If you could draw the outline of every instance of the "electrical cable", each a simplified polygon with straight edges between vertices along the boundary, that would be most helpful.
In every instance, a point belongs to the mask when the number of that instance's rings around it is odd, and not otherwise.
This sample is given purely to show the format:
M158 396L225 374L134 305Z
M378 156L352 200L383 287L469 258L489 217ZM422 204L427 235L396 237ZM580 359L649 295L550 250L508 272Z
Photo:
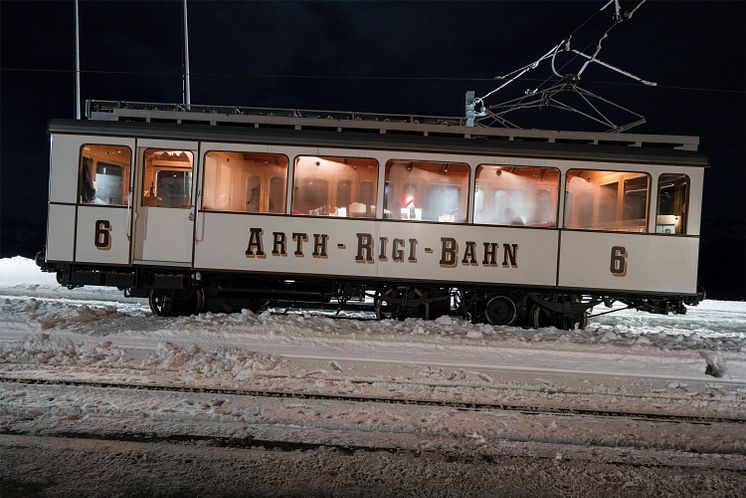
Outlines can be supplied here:
M212 78L217 77L230 77L256 79L284 79L357 80L384 81L447 81L466 82L495 81L492 77L405 76L359 75L312 75L231 73L191 73L192 77ZM81 70L81 74L100 75L164 76L182 78L182 73L158 71L151 72L143 71ZM652 88L685 91L706 92L740 94L746 94L746 90L724 89L696 87L658 85ZM71 74L76 71L69 69L43 68L8 68L0 67L0 72L49 73L60 73ZM641 86L636 83L600 80L583 80L587 83L604 85L625 86ZM541 78L522 78L522 81L546 81ZM560 70L565 66L561 66Z

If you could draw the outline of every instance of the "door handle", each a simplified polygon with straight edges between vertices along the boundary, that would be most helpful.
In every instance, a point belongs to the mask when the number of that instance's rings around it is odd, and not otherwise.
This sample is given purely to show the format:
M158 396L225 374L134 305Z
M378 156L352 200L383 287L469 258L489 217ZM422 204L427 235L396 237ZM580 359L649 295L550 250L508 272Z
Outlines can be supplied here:
M190 212L188 217L189 221L194 221L194 213L192 212Z

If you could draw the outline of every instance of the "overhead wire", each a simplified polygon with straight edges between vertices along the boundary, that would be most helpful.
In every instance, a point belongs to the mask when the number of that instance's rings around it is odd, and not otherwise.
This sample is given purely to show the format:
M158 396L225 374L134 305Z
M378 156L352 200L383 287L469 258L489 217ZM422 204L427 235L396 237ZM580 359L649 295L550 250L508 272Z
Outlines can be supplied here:
M191 76L208 78L217 77L226 77L264 79L353 80L388 81L446 81L465 82L494 81L494 77L444 76L397 76L375 75L338 75L280 74L229 73L191 73ZM182 77L181 72L155 71L136 71L87 69L89 70L81 70L81 74L100 75L164 76L171 77ZM655 88L674 90L704 92L739 94L746 94L746 90L726 89L669 85L659 85ZM76 72L71 69L0 67L0 71L5 72L45 73L61 73L70 74ZM587 83L620 86L640 86L636 83L601 80L583 80ZM542 78L535 78L525 77L521 80L536 82L545 80Z

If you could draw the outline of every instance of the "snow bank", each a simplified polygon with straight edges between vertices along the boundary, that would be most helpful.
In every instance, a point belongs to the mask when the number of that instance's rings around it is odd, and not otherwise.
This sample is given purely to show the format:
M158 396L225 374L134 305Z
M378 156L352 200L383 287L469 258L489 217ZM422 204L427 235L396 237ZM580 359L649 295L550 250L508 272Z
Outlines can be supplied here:
M31 259L16 256L11 258L0 258L0 293L4 295L76 299L106 301L125 301L142 303L146 301L141 299L131 300L125 300L123 293L115 288L99 287L90 286L81 288L69 289L58 284L56 280L56 274L43 272Z
M147 368L177 370L185 371L199 376L225 378L226 376L237 380L248 380L257 372L266 372L277 369L283 363L281 357L233 348L221 348L211 351L206 351L196 344L186 347L169 342L158 344L154 353L141 365Z
M41 287L48 288L56 288L60 287L56 280L55 274L42 272L33 260L19 256L9 258L0 259L0 288L23 287L33 289Z
M25 340L21 348L11 344L0 344L0 363L53 365L54 366L95 366L118 367L125 366L130 363L124 350L116 346L110 341L104 341L97 345L89 346L77 344L68 338L51 336L47 334L39 334Z
M114 289L91 287L69 290L56 284L54 275L41 272L31 259L19 257L0 259L0 294L7 296L29 296L33 298L14 301L7 297L2 309L6 313L26 314L35 325L29 328L44 331L62 329L93 336L128 330L157 330L166 340L191 336L230 339L246 335L269 335L291 337L350 337L384 338L391 340L436 337L440 340L449 339L475 344L497 342L614 345L637 348L650 346L667 349L702 349L714 351L746 351L746 302L705 301L697 307L689 307L686 315L656 315L617 308L618 312L592 318L585 331L563 331L551 327L537 330L469 323L461 318L445 316L433 321L410 319L403 321L385 321L337 320L316 312L299 311L279 316L266 311L258 316L245 309L243 313L229 314L204 313L198 316L168 319L151 317L144 300L124 298L121 292ZM62 307L59 300L45 303L43 298L64 298L78 301ZM593 311L599 313L608 310L602 306Z

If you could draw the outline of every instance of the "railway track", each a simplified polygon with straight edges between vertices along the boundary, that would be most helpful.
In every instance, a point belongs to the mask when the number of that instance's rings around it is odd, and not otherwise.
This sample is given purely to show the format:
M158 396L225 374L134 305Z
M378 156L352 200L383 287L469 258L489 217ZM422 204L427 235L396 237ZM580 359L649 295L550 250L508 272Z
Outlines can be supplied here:
M30 378L0 376L0 383L60 386L113 389L121 389L184 393L213 394L273 398L284 398L308 400L340 401L360 403L381 403L426 406L434 407L439 406L456 409L477 411L490 410L512 411L527 414L579 415L599 417L625 417L640 420L702 424L723 423L746 426L746 417L699 416L593 409L552 407L515 404L422 399L390 396L367 396L340 394L329 394L260 389L256 390L248 389L149 384Z

